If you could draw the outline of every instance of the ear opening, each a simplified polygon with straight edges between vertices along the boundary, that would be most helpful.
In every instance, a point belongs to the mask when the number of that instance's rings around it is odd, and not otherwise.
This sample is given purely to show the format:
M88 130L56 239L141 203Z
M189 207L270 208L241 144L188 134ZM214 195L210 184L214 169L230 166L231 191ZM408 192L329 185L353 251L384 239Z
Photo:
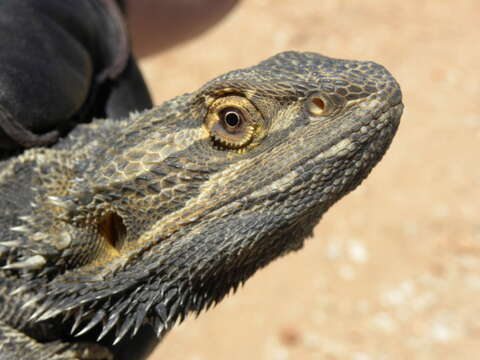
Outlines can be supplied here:
M108 213L99 224L99 229L100 233L111 248L115 249L116 251L120 252L123 246L127 233L127 229L124 224L122 218L118 214L114 213Z

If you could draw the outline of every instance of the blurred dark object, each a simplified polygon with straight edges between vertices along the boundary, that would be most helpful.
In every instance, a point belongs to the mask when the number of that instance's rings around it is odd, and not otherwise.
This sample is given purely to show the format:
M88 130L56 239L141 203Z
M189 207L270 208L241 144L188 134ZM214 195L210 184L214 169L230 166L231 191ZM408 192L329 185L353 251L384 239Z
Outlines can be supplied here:
M220 20L237 4L239 0L123 0L127 14L127 20L130 31L134 53L138 56L145 56L167 48L198 35L212 26Z
M131 54L123 16L114 0L1 0L0 5L0 154L18 151L24 148L54 143L60 135L69 131L76 123L88 121L95 117L124 117L134 110L142 110L152 106L151 99L143 79Z
M0 158L17 153L26 148L54 144L60 135L64 135L78 123L104 117L117 118L126 117L132 111L139 111L152 106L150 95L130 49L124 14L127 13L134 49L140 56L162 50L201 33L218 22L239 0L13 0L1 0L0 5Z

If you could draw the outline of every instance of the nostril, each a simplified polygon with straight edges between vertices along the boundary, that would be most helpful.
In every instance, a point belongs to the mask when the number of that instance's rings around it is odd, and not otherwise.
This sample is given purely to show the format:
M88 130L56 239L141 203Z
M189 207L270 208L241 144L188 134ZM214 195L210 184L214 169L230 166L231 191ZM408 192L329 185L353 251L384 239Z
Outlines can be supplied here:
M316 98L312 98L311 100L314 105L318 107L317 111L320 112L324 113L323 112L325 109L325 104L323 100L321 98L315 97Z
M307 105L307 109L311 114L315 116L319 116L326 115L328 109L327 108L327 104L323 97L323 96L318 93L313 93L308 99Z

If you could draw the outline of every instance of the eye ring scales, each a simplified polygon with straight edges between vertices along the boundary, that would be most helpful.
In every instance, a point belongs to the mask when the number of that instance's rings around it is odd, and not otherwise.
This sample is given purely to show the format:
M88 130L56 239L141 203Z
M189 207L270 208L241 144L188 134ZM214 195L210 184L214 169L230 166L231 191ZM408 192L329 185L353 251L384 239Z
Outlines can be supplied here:
M205 119L205 125L214 144L221 149L226 150L237 150L245 148L255 140L257 130L262 119L261 114L249 100L244 97L236 95L231 95L216 99L209 107L207 115Z

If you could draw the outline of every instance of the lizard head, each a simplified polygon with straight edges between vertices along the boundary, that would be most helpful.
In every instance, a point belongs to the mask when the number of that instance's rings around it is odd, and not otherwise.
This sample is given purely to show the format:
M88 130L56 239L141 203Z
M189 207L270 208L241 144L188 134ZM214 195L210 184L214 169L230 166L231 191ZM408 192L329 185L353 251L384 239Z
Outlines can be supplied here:
M67 194L54 200L57 205L64 208L63 217L69 228L72 247L77 243L77 250L71 253L63 274L56 276L46 285L43 310L38 312L37 319L44 320L63 313L75 314L78 322L86 322L83 332L103 322L101 337L117 326L116 342L128 334L134 334L145 321L150 321L160 335L192 310L198 312L220 300L259 269L286 252L300 248L321 216L331 205L358 185L385 153L395 133L403 108L399 86L385 68L372 62L338 60L311 53L284 52L247 69L232 71L211 81L195 92L174 99L158 107L136 116L102 144L91 147L87 165L78 170ZM89 256L78 256L78 252L89 252Z

